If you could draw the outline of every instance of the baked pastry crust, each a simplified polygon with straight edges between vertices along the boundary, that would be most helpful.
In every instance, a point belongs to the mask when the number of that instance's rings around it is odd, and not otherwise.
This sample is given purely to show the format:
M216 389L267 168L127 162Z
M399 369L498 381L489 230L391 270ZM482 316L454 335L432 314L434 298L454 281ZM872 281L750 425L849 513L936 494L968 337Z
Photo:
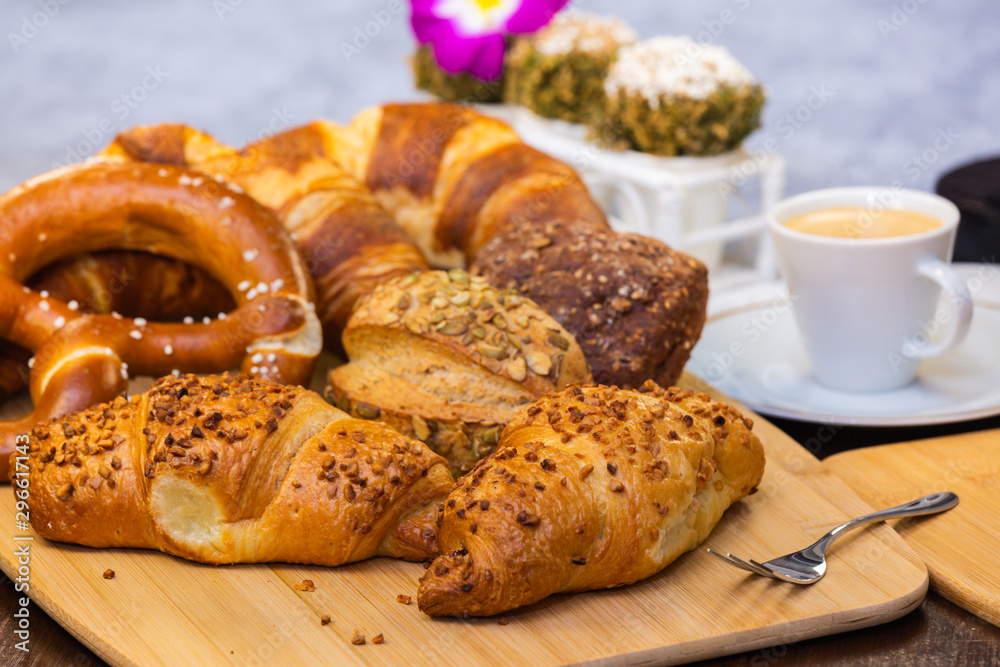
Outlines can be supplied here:
M496 452L459 480L438 514L438 538L442 552L421 580L418 595L420 609L433 616L493 615L535 602L554 593L599 589L629 584L656 573L705 539L730 504L755 491L765 469L763 447L751 431L752 423L733 408L702 394L648 383L636 392L601 386L575 387L547 396L523 410L507 428Z
M436 554L433 512L453 484L446 462L420 443L408 439L382 424L351 418L311 391L238 376L187 376L162 378L148 393L115 401L36 426L30 434L27 461L32 499L32 527L43 538L95 547L131 547L155 549L201 563L292 562L331 566L379 555L421 560Z

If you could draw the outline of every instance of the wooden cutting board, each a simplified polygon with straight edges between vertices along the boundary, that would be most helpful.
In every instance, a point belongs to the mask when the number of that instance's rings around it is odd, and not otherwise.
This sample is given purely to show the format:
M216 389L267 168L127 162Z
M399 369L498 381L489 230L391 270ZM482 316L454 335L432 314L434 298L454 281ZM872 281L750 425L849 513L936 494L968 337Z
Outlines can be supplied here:
M16 528L13 489L0 487L0 541L8 546L0 551L0 568L14 580L19 575L13 549L29 544L28 581L32 600L104 659L115 665L297 665L301 664L446 665L678 664L879 624L902 616L920 604L928 587L927 571L919 557L885 524L859 532L830 550L834 561L827 577L810 588L749 575L723 564L703 550L706 545L749 557L768 557L804 547L835 524L871 509L840 480L828 474L814 457L768 422L753 416L769 459L760 492L731 508L706 543L649 580L619 589L553 597L499 619L432 619L395 599L399 593L415 597L421 565L378 559L336 568L281 565L201 566L158 553L135 550L98 550L35 539L16 541L33 533ZM315 582L315 592L298 592L292 587L306 578ZM356 630L370 640L363 647L350 644ZM384 634L384 645L371 644L374 635ZM115 570L114 579L102 578L106 569Z
M905 519L895 522L895 529L924 559L930 572L931 584L944 597L983 619L1000 627L1000 429L913 442L847 451L825 459L823 465L848 483L866 502L877 507L888 507L937 491L951 491L959 494L960 502L957 507L931 521Z

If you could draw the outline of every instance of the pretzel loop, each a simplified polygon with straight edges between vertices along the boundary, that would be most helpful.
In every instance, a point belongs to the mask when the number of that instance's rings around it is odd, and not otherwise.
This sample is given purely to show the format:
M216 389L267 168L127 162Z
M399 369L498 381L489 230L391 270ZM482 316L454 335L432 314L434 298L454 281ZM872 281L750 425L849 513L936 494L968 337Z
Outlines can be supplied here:
M35 351L29 380L34 411L23 419L0 423L0 476L7 477L7 459L18 437L38 422L107 401L125 390L129 374L160 376L175 370L209 373L239 367L243 372L287 383L307 383L323 342L320 325L314 311L312 284L290 237L273 215L251 199L195 172L167 165L93 162L48 173L0 196L0 232L11 252L0 258L0 337ZM198 323L174 324L125 319L116 315L82 315L65 303L24 287L22 282L43 266L74 254L112 249L141 250L178 259L205 269L229 290L237 306L233 313Z

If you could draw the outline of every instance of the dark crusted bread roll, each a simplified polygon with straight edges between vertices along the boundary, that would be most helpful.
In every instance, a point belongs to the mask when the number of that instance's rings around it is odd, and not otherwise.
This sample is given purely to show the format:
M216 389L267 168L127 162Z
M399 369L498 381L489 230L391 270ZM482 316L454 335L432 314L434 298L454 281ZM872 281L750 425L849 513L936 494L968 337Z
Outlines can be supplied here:
M459 480L438 514L438 541L442 552L421 580L418 593L419 609L431 615L492 615L533 603L555 593L583 591L626 585L655 574L705 539L731 504L755 491L762 478L765 463L762 445L751 431L752 423L736 410L705 395L648 383L638 391L601 387L572 388L547 396L523 410L507 428L496 452Z
M96 547L128 547L156 549L202 563L292 562L332 566L378 555L422 560L436 552L433 524L434 511L454 483L445 461L420 443L408 439L382 424L351 418L309 390L244 377L164 377L148 392L37 425L29 436L27 462L11 456L12 475L27 469L31 492L31 524L40 537Z
M623 234L555 220L541 225L509 228L485 244L471 269L499 288L516 288L543 308L575 336L591 366L596 382L625 388L638 387L649 378L664 386L676 384L704 325L708 294L707 269L701 262L654 239L636 234Z

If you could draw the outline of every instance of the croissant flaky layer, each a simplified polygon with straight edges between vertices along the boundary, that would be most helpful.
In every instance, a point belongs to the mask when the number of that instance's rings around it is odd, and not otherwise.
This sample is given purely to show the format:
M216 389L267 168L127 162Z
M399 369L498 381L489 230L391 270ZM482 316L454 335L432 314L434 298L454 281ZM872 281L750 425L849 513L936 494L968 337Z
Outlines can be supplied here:
M92 546L150 548L204 563L293 562L331 566L379 555L419 560L435 555L434 512L454 483L445 460L422 445L378 423L351 418L310 391L237 376L165 377L148 392L36 426L30 435L28 459L33 529L44 538Z
M419 583L418 604L429 615L492 615L530 604L554 593L600 589L632 583L656 573L705 539L730 504L756 490L764 471L763 447L751 431L752 423L733 408L685 390L663 389L650 382L635 391L599 386L575 387L547 396L523 410L506 429L496 451L459 480L438 514L438 539L442 552Z

